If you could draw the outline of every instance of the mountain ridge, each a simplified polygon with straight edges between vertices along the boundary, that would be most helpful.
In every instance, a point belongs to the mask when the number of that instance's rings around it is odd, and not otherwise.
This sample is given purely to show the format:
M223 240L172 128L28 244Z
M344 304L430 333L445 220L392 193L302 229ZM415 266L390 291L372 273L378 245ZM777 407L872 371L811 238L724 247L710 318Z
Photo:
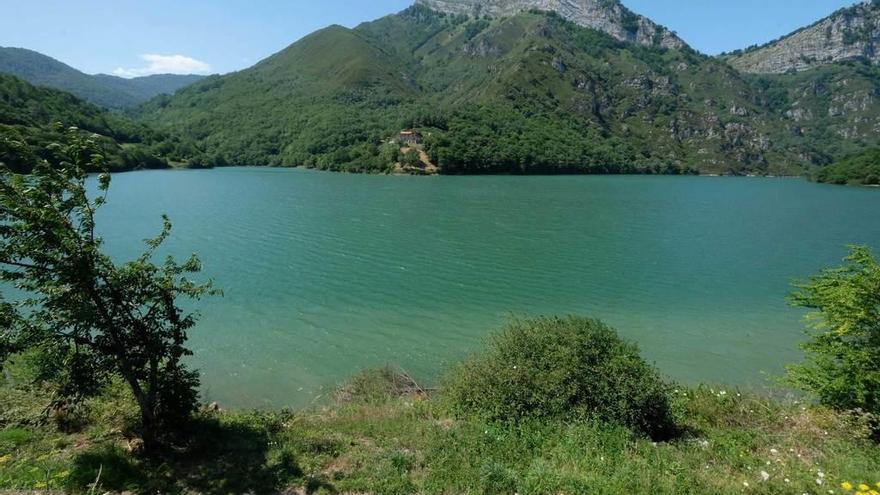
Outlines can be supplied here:
M726 60L739 70L749 73L766 74L777 74L793 71L801 72L821 66L845 61L861 59L877 65L880 60L880 0L864 0L852 6L841 9L810 25L799 29L767 44L723 55Z
M592 28L610 35L618 40L673 49L680 49L687 46L685 42L666 28L658 25L646 17L634 13L616 0L416 0L416 5L421 5L436 11L452 14L507 16L530 10L538 10L554 12L582 27Z
M12 47L0 47L0 72L18 77L36 85L49 87L71 93L89 102L109 109L120 110L132 108L160 94L170 94L203 78L203 76L193 75L160 74L129 79L105 74L89 75L46 55L29 49Z

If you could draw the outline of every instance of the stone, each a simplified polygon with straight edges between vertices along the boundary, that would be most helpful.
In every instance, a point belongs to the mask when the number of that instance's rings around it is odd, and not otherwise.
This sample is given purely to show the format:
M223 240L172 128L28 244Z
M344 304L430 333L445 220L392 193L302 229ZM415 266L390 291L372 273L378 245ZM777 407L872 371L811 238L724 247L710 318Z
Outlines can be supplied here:
M527 10L540 10L553 12L583 27L592 28L610 35L618 40L649 46L657 46L673 49L679 49L687 46L676 34L644 17L633 13L616 0L417 0L417 4L422 5L436 11L453 14L465 14L475 16L487 15L493 17L511 16Z
M727 58L732 65L743 72L773 74L784 73L790 71L802 71L826 64L848 60L863 59L875 63L880 62L880 45L880 5L868 0L849 8L840 10L813 25L795 32L767 45Z

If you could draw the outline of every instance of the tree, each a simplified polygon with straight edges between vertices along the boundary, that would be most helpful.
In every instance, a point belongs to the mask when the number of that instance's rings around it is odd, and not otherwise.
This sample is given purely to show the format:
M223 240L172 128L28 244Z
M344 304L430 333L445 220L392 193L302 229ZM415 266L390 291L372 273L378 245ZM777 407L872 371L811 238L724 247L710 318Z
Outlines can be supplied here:
M791 297L792 305L815 309L808 317L810 339L802 346L807 354L807 362L788 368L788 380L802 389L816 394L823 404L846 410L860 409L875 416L880 415L880 266L867 246L853 246L842 267L823 270L808 281L797 285L797 290Z
M420 154L418 150L414 148L410 148L409 150L405 152L401 158L402 164L407 167L413 167L415 168L423 166L420 156Z
M156 448L169 432L179 431L197 406L199 376L181 361L191 353L185 346L188 330L194 325L196 316L184 312L176 303L177 297L196 298L215 292L209 284L197 284L186 277L202 268L196 255L180 264L170 257L158 266L151 260L170 233L171 223L163 215L163 228L155 238L146 240L145 252L133 261L118 265L101 251L103 241L96 233L96 211L104 204L110 184L110 174L99 175L96 198L88 197L86 169L101 168L105 159L95 151L94 137L85 137L77 128L67 130L65 144L55 144L46 149L54 159L38 164L30 175L17 175L4 166L0 170L0 279L22 292L12 303L1 302L0 364L9 354L34 348L40 356L39 378L54 380L58 385L55 407L98 394L113 378L121 378L130 388L140 412L142 438L147 451Z

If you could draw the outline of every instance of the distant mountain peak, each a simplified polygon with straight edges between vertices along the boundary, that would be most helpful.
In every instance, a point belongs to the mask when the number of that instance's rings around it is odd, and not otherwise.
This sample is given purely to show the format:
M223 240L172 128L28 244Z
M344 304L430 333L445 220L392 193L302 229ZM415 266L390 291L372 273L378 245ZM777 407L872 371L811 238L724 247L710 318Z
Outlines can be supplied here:
M534 9L554 12L581 26L598 30L610 35L621 41L631 42L649 46L658 46L675 49L686 47L685 43L674 33L643 16L631 12L617 0L416 0L416 4L424 6L436 11L457 14L500 16L514 15L520 12Z
M0 46L0 74L9 74L20 78L34 85L48 87L68 92L97 105L107 108L116 109L132 108L160 94L170 94L203 78L198 75L181 75L163 74L127 79L105 74L90 75L82 72L49 56L27 49Z
M754 73L783 73L791 70L802 71L826 64L849 60L861 59L876 63L880 62L880 0L865 0L851 7L838 10L829 16L807 27L803 28L765 45L734 53L729 56L730 63L742 71Z

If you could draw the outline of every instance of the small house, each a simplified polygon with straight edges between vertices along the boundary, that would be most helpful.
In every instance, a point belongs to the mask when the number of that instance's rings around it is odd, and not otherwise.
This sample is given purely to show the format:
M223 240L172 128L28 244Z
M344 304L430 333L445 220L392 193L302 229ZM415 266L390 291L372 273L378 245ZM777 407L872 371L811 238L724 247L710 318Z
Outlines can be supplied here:
M401 144L410 145L414 145L421 144L422 140L421 134L413 130L409 129L406 129L399 132L398 137L398 142Z

